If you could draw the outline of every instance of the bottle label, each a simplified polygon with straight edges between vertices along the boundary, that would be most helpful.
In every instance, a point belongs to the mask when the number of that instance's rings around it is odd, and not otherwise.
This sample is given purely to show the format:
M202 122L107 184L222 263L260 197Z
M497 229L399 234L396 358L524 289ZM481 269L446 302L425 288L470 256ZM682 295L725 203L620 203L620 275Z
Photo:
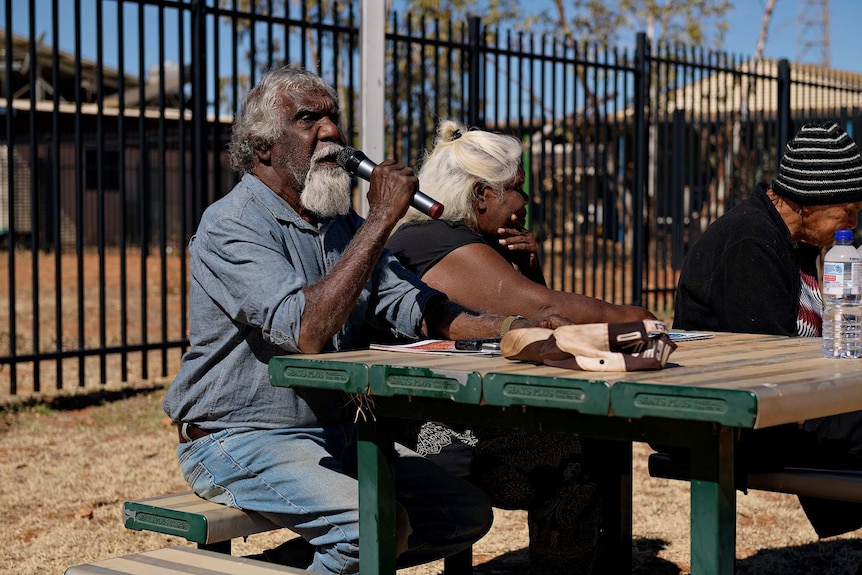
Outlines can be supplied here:
M862 265L858 262L824 262L823 285L823 291L825 295L842 297L846 294L858 294L862 293Z

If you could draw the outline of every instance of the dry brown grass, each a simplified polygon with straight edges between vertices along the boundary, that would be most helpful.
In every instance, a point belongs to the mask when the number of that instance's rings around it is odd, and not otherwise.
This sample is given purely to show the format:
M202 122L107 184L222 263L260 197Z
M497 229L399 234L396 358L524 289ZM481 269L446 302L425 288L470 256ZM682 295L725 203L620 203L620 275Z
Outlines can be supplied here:
M186 543L180 538L126 530L121 523L122 501L187 488L179 474L174 456L175 432L165 419L159 405L164 387L147 389L121 390L57 399L50 404L35 402L2 412L0 430L0 572L19 575L62 574L66 567L133 552ZM852 575L862 560L861 531L819 542L793 496L756 492L738 497L737 573L780 575ZM647 447L636 443L634 478L634 540L636 573L647 575L683 575L689 573L688 483L649 478L645 466ZM497 511L494 529L473 548L476 575L500 575L526 572L527 533L524 512ZM253 554L293 536L287 531L253 536L246 542L234 541L235 554ZM442 565L437 563L401 571L406 575L438 575Z

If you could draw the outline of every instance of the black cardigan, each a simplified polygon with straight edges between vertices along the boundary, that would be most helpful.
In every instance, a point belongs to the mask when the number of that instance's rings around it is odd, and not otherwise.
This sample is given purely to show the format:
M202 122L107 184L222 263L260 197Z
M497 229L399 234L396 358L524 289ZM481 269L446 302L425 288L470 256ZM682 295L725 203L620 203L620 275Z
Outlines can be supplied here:
M684 261L676 293L673 327L680 329L772 334L796 336L801 285L800 268L817 277L816 263L821 248L792 241L789 230L766 194L766 186L758 183L752 195L711 224L691 248Z

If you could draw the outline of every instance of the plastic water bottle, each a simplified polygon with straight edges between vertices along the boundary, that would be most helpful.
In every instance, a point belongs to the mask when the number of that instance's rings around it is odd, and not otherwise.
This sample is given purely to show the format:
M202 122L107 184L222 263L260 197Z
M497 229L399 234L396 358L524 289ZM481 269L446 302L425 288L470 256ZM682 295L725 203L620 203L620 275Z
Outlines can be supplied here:
M858 358L862 349L862 339L859 334L862 327L862 307L860 307L860 294L862 294L862 255L852 246L853 230L838 230L835 234L835 244L826 254L824 260L823 285L823 296L824 310L822 318L822 344L824 356L830 358Z

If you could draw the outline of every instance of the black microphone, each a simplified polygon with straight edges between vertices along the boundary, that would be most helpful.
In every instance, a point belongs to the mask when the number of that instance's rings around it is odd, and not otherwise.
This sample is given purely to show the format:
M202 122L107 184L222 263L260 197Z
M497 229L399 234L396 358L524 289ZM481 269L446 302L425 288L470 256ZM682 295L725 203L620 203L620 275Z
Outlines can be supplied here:
M370 181L372 172L376 164L372 161L362 152L350 147L343 147L338 153L336 159L336 163L349 173L357 176L367 181ZM433 219L437 219L443 214L444 206L418 190L412 195L411 206L427 215Z

